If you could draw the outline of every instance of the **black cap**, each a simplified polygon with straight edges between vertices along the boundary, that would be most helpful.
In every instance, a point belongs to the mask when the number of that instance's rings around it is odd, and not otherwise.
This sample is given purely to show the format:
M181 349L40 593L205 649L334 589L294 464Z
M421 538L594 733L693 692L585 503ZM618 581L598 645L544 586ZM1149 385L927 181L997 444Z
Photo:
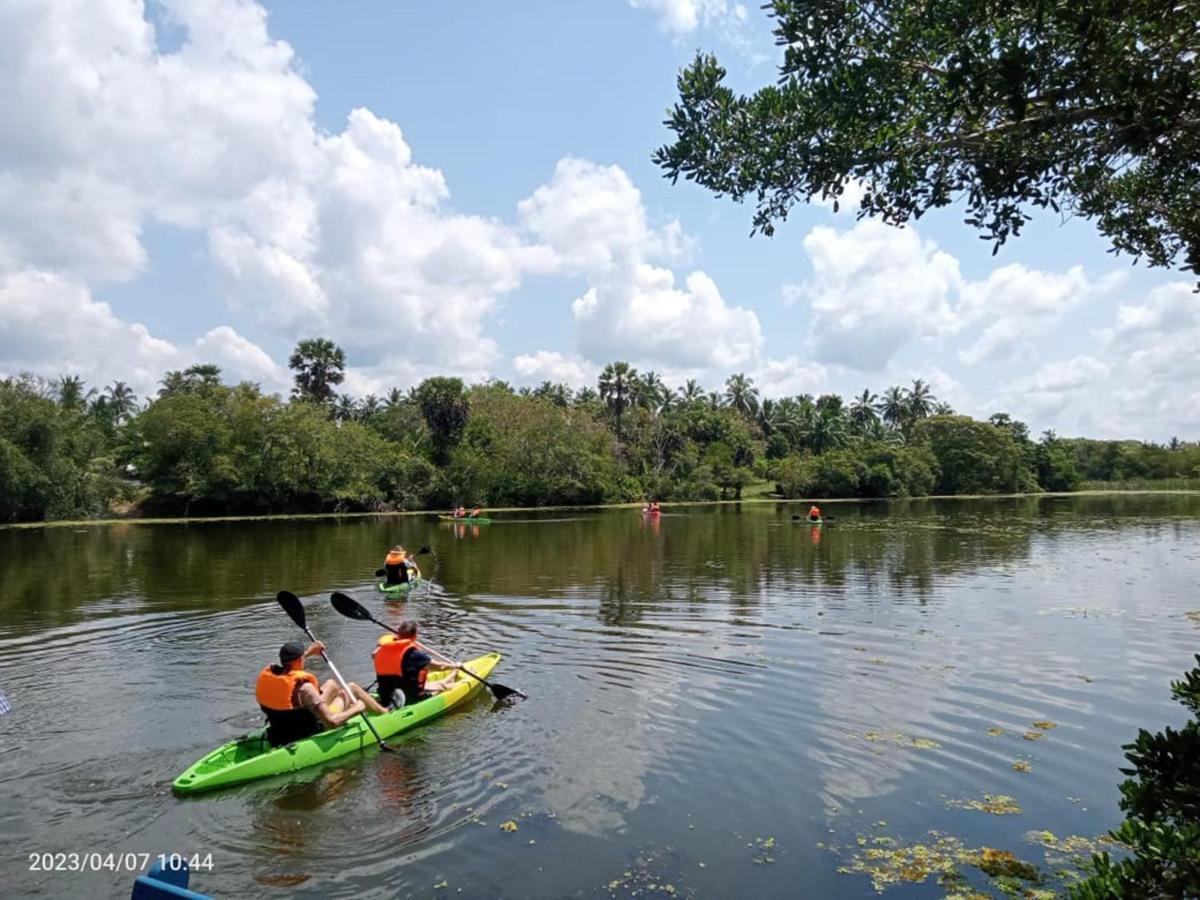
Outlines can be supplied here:
M288 642L280 648L279 656L281 664L286 664L292 661L303 657L306 648L302 643L296 642Z

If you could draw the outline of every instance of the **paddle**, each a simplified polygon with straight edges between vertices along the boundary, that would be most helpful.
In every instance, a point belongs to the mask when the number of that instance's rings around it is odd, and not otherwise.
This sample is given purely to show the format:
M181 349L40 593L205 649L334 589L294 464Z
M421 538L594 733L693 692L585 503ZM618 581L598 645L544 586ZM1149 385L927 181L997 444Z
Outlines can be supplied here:
M305 611L299 598L293 593L286 591L280 591L277 595L277 600L280 605L297 626L307 635L312 642L317 642L311 631L307 628ZM328 655L323 650L320 655L329 667L350 702L356 702L347 684ZM380 748L385 751L400 753L400 751L387 745L376 730L365 710L361 715L363 720L375 738Z
M331 603L338 612L346 617L362 621L369 621L386 630L398 635L398 631L375 619L367 609L344 593L334 592L331 596ZM461 666L455 667L479 681L490 689L496 700L503 700L515 695L527 700L527 696L522 691L496 683L490 682ZM444 662L453 663L452 660L425 644L417 644Z
M431 547L428 545L423 545L420 549L413 554L411 558L412 558L431 553ZM385 577L387 573L386 569L381 568L375 571L375 577Z
M810 521L806 515L799 515L795 514L791 517L793 521ZM836 518L834 515L823 515L820 521L827 521Z

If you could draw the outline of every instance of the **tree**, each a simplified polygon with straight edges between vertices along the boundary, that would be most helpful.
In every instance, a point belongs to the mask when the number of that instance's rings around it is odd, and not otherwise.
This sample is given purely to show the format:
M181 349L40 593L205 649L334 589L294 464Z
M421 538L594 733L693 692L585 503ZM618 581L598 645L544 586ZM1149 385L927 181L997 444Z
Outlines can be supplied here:
M930 415L934 407L936 400L929 386L922 379L916 379L907 393L907 399L908 417L910 421L917 421Z
M847 442L847 437L844 417L840 412L827 407L816 411L815 415L808 417L806 426L803 433L803 439L806 446L818 455L826 452L844 447Z
M637 370L622 360L607 365L600 375L598 382L599 394L615 417L617 440L622 441L622 418L638 379Z
M116 422L125 422L137 407L137 399L131 388L125 382L117 380L107 388L105 394L109 410Z
M680 392L681 398L685 403L692 403L703 399L705 393L703 389L695 379L688 379L684 385Z
M936 489L939 494L1013 492L1037 486L1021 449L1009 431L963 416L939 416L924 419L916 424L912 431L914 444L927 446L937 460L940 476Z
M1093 220L1115 249L1169 267L1182 255L1184 269L1200 267L1200 223L1196 199L1200 184L1200 73L1194 4L1139 0L1120 4L1026 0L994 5L972 0L826 3L815 0L773 0L776 43L785 48L779 79L750 96L738 96L724 83L726 72L711 55L699 55L678 77L679 100L666 123L675 137L653 157L673 180L681 175L736 201L756 197L755 229L769 234L795 203L820 195L836 202L851 182L864 186L860 212L897 225L963 197L967 222L998 246L1019 232L1033 208L1061 209Z
M470 406L462 381L458 378L434 377L425 380L417 388L415 398L431 434L434 463L443 466L448 463L451 452L460 440L469 418Z
M877 408L884 422L893 428L902 429L907 425L910 408L904 389L898 386L889 387L884 393Z
M867 432L879 419L876 409L878 402L878 396L865 388L861 394L855 397L849 409L849 419L852 427L860 434Z
M179 393L195 393L210 394L221 385L221 368L213 364L196 364L182 371L176 370L170 371L164 376L158 394L160 398Z
M299 399L319 403L330 403L336 397L335 387L344 381L345 353L331 341L323 338L300 340L289 359L288 367L295 371L293 395Z
M1068 895L1076 900L1103 900L1132 897L1147 898L1179 898L1200 896L1200 707L1200 665L1171 685L1172 696L1187 708L1192 717L1178 731L1169 727L1155 734L1140 728L1136 741L1123 747L1131 767L1120 770L1130 777L1120 785L1120 806L1127 818L1111 835L1115 840L1132 849L1132 855L1113 862L1106 852L1092 856L1092 876L1070 887Z
M741 373L730 376L726 382L725 398L728 404L748 419L753 420L758 407L759 393L757 389L753 387L753 380Z
M84 409L88 401L95 393L95 389L89 389L85 391L85 384L80 376L63 375L55 383L59 403L64 409L73 410L80 410Z

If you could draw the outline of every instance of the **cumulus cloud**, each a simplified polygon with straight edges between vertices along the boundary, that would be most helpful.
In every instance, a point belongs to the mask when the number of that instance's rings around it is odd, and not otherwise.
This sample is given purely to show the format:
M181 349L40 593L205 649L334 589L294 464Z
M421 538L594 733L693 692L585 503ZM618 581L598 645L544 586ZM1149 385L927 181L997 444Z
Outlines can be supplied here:
M720 29L730 29L741 25L746 20L747 12L745 5L724 0L629 0L631 7L647 10L657 15L662 28L669 33L676 35L688 34L700 27L716 27Z
M591 384L595 376L595 368L579 357L552 351L541 350L531 354L521 354L514 357L512 361L513 370L520 382L533 384L548 380L556 383L561 382L575 388Z
M874 220L865 220L842 232L826 226L813 227L802 243L810 257L815 276L808 284L790 289L791 298L807 297L813 313L810 336L813 352L820 361L845 365L863 371L882 371L895 353L905 344L919 337L935 337L954 331L958 324L951 301L964 283L957 260L911 228L897 229Z

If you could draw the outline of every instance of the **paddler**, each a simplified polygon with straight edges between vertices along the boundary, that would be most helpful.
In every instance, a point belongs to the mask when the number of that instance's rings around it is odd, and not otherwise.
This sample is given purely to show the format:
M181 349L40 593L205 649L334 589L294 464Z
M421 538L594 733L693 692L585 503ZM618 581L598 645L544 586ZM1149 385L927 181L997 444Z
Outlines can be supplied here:
M453 517L457 519L466 517L466 512L464 507L460 506L455 509L453 513Z
M808 512L807 517L809 521L821 520L822 516L820 508L815 504L813 504Z
M388 553L385 558L384 567L386 574L386 584L391 585L408 583L418 573L416 565L408 556L405 548L401 545L396 545Z
M457 662L440 663L436 661L417 642L418 625L414 620L403 620L396 629L398 633L381 636L373 653L374 666L378 681L378 694L383 703L400 706L399 698L392 704L394 694L399 691L403 698L403 705L410 704L447 689L456 683L459 673L455 671L444 679L425 682L429 670L458 670L462 665Z
M322 653L325 647L318 641L305 648L300 642L289 642L280 648L278 665L268 665L258 675L255 692L256 698L268 721L267 738L272 746L281 746L316 734L326 728L336 728L367 709L376 715L387 711L354 682L348 685L354 699L353 703L333 678L320 685L315 675L302 670L304 658Z
M482 514L481 508L477 506L472 509L468 517L469 518L476 518L481 516Z

